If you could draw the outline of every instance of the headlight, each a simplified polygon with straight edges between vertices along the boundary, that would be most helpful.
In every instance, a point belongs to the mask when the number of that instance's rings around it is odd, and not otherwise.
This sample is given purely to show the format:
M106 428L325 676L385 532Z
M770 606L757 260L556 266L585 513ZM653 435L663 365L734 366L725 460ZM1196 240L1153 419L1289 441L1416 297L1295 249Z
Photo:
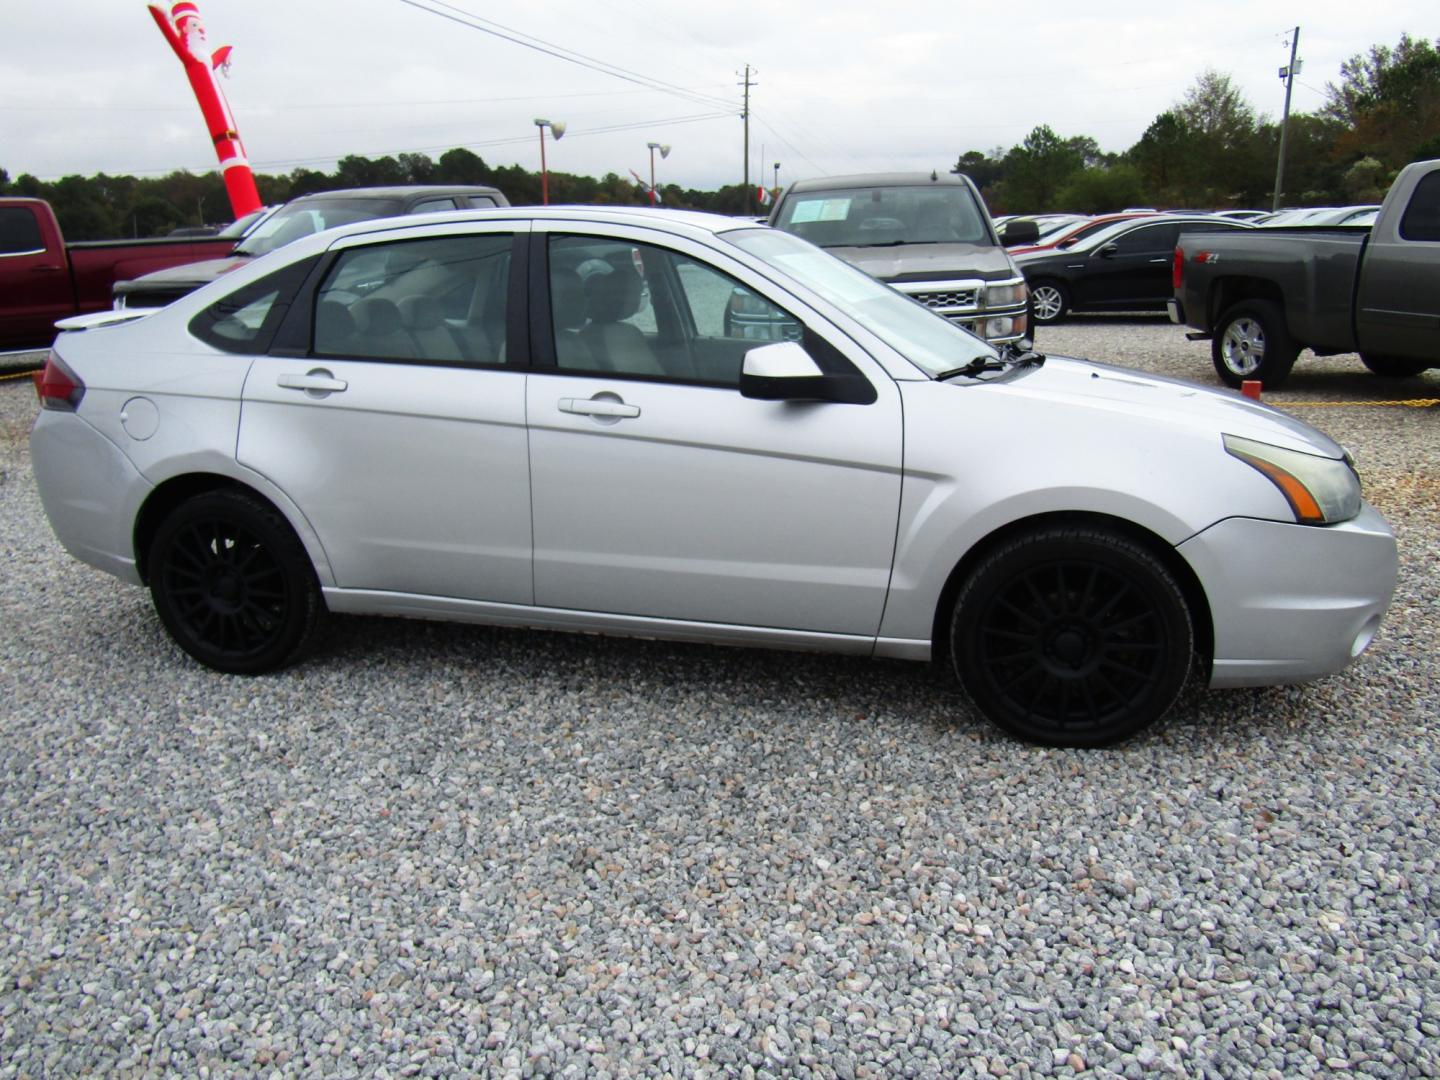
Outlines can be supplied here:
M1361 494L1358 477L1347 461L1299 452L1226 434L1222 437L1227 452L1250 465L1267 477L1282 493L1290 505L1298 522L1306 524L1330 524L1352 519L1360 512Z
M1022 281L1018 283L1006 285L991 285L986 287L985 294L985 303L987 308L1023 303L1028 298L1028 290L1026 284Z

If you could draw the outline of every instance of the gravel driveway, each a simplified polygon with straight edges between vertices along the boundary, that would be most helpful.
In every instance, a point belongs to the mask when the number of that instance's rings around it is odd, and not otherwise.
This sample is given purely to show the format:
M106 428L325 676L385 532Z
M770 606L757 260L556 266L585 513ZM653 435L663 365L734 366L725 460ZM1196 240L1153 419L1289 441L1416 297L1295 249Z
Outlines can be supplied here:
M279 677L230 678L199 669L166 640L145 595L63 555L42 516L25 447L36 398L24 379L0 384L0 1078L85 1075L909 1076L1440 1075L1440 873L1434 829L1440 792L1440 407L1305 407L1305 403L1440 397L1440 373L1387 385L1350 358L1301 361L1288 391L1269 395L1355 450L1367 492L1399 532L1402 564L1397 601L1372 650L1345 673L1302 688L1187 694L1162 726L1117 750L1057 752L1017 744L966 713L945 677L911 665L398 621L340 619L318 656ZM1212 382L1207 349L1164 322L1100 318L1045 329L1040 346Z

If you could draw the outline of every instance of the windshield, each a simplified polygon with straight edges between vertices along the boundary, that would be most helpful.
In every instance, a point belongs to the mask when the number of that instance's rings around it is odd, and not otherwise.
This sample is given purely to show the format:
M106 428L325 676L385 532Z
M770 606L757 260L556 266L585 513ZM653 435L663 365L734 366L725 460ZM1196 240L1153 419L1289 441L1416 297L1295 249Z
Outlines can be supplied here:
M236 254L259 256L313 233L341 225L370 220L399 213L401 205L398 199L336 199L299 202L283 207L255 228L236 249Z
M978 357L997 359L1000 353L978 337L899 292L808 243L774 229L744 229L720 233L722 238L756 257L839 308L932 377L955 370Z
M859 188L793 193L787 196L775 227L825 247L861 247L954 242L987 244L992 243L986 215L966 185L938 184Z

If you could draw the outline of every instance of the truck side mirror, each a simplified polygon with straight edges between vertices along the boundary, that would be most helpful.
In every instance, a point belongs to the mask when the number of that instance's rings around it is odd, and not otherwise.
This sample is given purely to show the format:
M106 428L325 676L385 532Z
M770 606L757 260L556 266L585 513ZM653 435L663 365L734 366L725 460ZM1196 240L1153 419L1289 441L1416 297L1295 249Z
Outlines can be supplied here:
M1028 245L1037 243L1039 238L1039 231L1038 224L1032 219L1013 219L1003 225L1000 231L1002 243L1006 246Z

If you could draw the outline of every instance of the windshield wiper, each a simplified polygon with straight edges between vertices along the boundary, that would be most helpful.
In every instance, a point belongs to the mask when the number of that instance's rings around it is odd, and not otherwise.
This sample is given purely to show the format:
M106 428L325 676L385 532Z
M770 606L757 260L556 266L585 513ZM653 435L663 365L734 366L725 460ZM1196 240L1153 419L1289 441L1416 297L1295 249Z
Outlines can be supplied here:
M1003 361L992 356L981 355L974 358L964 366L943 371L934 377L938 382L957 376L974 377L984 372L991 371L1004 371L1007 365Z

